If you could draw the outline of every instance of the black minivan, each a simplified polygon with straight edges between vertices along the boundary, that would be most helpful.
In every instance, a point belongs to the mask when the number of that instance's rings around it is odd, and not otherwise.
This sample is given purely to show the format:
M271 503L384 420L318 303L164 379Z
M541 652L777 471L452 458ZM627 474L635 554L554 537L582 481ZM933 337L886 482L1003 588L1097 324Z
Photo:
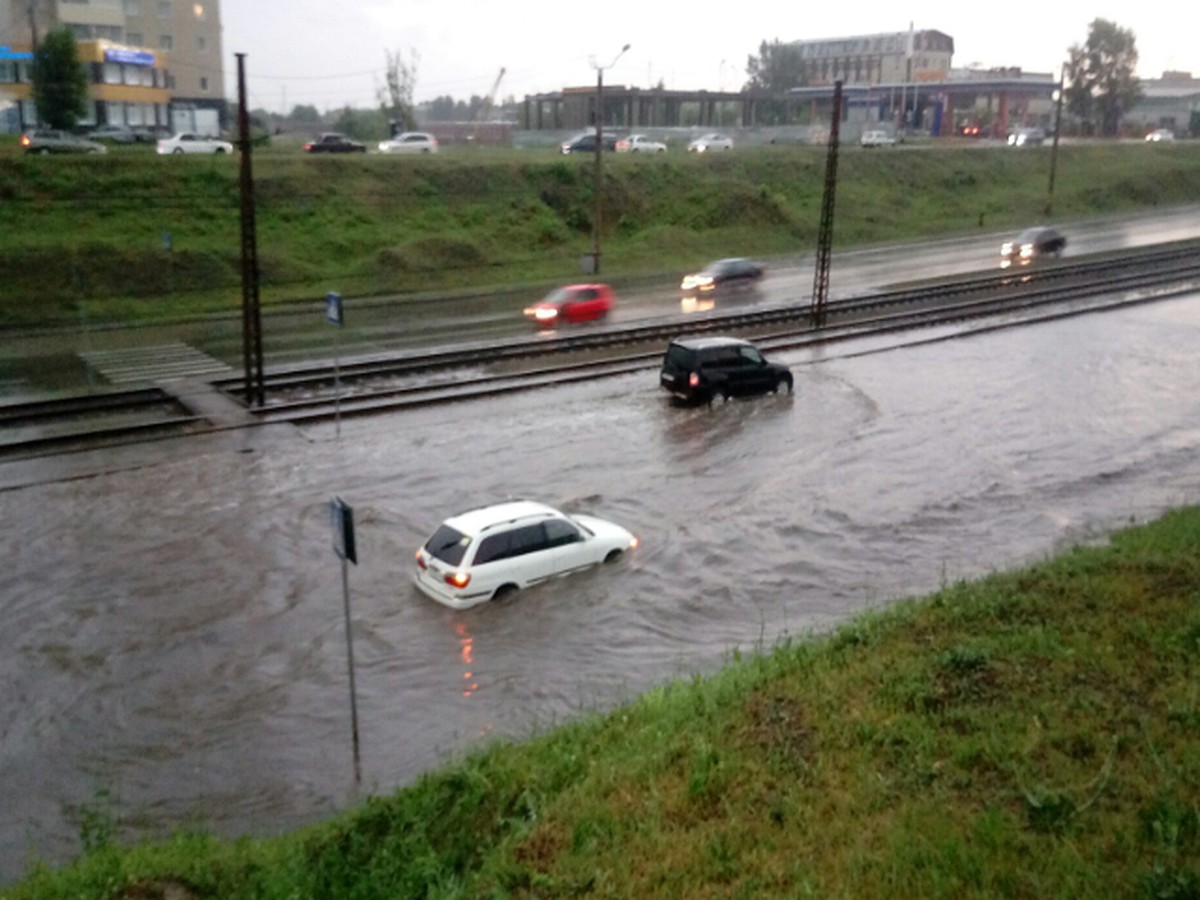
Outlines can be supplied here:
M735 397L793 389L793 376L786 366L769 362L751 342L733 337L708 336L691 338L681 338L671 341L665 354L660 374L660 386L675 398L686 402L711 403L717 398L725 400Z

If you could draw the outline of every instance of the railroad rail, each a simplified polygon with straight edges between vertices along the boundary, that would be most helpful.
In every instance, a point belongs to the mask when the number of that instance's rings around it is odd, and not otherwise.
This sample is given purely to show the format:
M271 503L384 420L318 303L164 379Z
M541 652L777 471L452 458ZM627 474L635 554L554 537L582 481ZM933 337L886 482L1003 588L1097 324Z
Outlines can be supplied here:
M657 319L631 326L598 328L580 334L549 339L525 339L358 360L335 370L327 364L275 370L266 377L266 403L249 411L261 420L307 423L342 416L369 415L400 408L443 403L626 373L657 364L665 342L684 333L719 332L752 336L769 349L787 349L1012 313L1028 313L1077 300L1123 292L1152 290L1174 285L1191 292L1200 278L1199 242L1185 242L1103 260L1037 269L1026 268L923 285L839 300L826 306L826 326L814 329L807 305L748 309L738 312ZM241 383L232 377L215 380L214 385L236 396ZM1118 305L1140 301L1144 297L1123 297Z
M791 349L993 317L1047 318L1143 302L1200 289L1200 240L1130 250L1122 253L933 282L833 301L826 306L826 325L814 328L808 303L649 319L632 326L602 326L576 334L454 346L422 353L404 352L351 359L335 367L326 362L272 368L265 376L265 404L244 409L248 422L302 424L470 399L627 373L657 365L665 341L685 333L728 333L751 337L770 350ZM0 407L0 459L169 435L187 434L216 427L202 415L161 387L103 393ZM242 381L225 374L206 378L206 382L239 406Z

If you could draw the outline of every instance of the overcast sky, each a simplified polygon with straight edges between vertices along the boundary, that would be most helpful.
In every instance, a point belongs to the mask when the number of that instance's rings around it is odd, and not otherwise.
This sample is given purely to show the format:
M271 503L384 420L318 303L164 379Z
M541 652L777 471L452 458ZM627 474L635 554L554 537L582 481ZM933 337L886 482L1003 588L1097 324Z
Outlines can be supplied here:
M1056 73L1071 44L1086 42L1090 21L1102 17L1134 32L1140 56L1139 76L1159 77L1165 69L1180 69L1200 76L1199 14L1192 0L1169 4L1161 0L1122 3L1051 0L1044 2L971 2L964 0L925 0L904 8L874 0L828 4L782 4L769 0L694 4L630 0L606 0L597 4L543 0L403 0L222 0L223 38L229 98L237 97L236 53L245 53L250 107L285 113L298 104L312 104L320 110L376 104L390 51L416 61L416 101L447 95L463 100L488 94L503 67L498 97L557 91L565 86L595 85L596 65L605 67L604 84L652 87L662 80L671 89L737 90L745 81L746 62L763 41L836 38L857 35L933 28L955 39L954 66L1018 66L1029 72ZM627 42L631 48L608 69Z

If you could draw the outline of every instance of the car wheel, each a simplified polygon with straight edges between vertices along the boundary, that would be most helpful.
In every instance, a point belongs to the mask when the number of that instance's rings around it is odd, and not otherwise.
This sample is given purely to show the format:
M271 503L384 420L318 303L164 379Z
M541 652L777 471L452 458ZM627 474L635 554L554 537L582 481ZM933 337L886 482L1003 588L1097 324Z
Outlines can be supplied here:
M42 148L37 151L39 155L48 155L51 151L47 148Z
M492 597L492 601L500 601L517 593L518 589L516 585L510 583L500 586L494 593Z
M608 552L604 558L604 563L611 563L619 559L623 552L619 549L613 549Z
M722 405L729 401L730 397L729 393L724 387L715 391L710 395L709 404L710 406L719 401Z
M224 154L226 151L222 148L216 148L214 152L218 155Z
M785 388L789 395L793 390L793 379L790 377L780 377L772 389L772 393L776 393Z
M181 155L185 152L182 148L176 148L173 152L174 155Z

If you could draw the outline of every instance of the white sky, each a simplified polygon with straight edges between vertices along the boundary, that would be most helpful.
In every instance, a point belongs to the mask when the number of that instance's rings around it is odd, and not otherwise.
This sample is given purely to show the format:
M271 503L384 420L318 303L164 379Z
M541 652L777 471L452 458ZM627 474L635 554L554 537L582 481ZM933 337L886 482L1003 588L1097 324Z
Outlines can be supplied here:
M1071 44L1086 42L1090 22L1102 17L1134 32L1139 50L1139 76L1159 77L1166 68L1200 73L1200 7L1189 0L1084 3L1079 0L997 3L962 0L923 0L906 9L873 0L819 6L796 3L791 7L769 0L698 4L613 0L593 4L556 0L339 0L222 0L227 95L237 98L236 53L246 53L248 106L283 113L298 104L312 104L322 111L348 106L375 106L389 51L417 61L415 99L420 102L446 94L459 101L489 94L502 66L506 69L497 97L557 91L566 86L595 85L595 64L606 67L604 84L652 87L661 80L671 89L737 90L745 81L746 62L763 41L831 38L919 29L939 30L955 38L954 66L1018 66L1029 72L1056 73ZM631 47L613 67L607 68L627 42Z

